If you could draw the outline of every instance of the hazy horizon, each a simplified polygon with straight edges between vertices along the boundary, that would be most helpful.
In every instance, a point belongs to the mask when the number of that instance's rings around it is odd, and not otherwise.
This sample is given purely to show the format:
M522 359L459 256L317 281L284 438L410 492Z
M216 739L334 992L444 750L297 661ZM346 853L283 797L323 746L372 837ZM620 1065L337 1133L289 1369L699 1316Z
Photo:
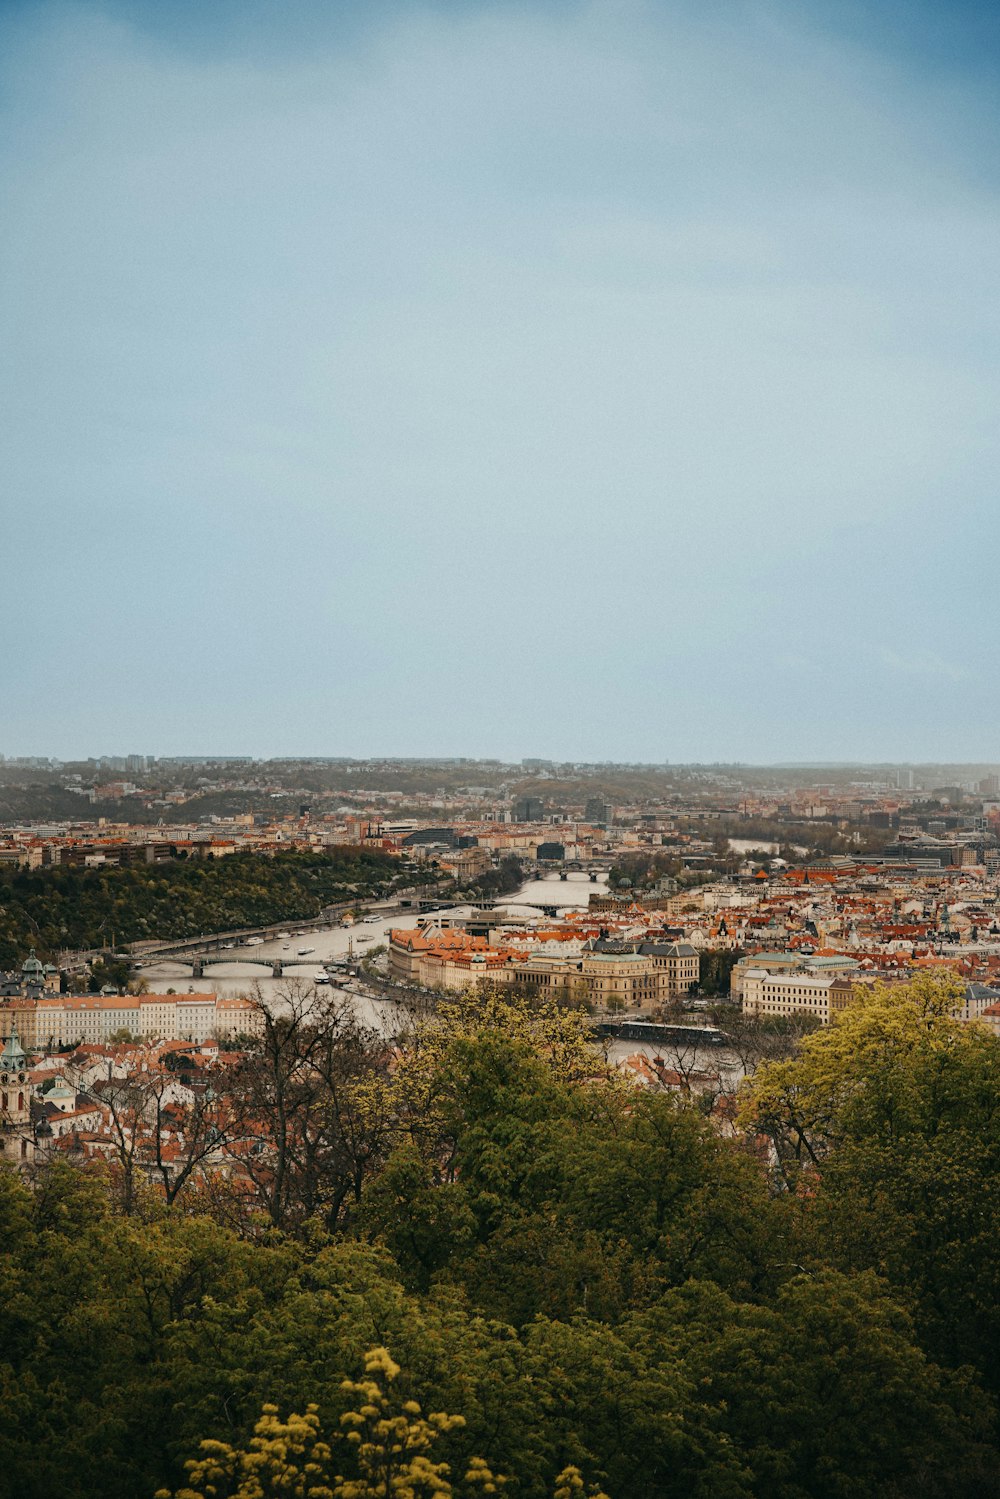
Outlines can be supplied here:
M0 764L18 765L22 760L45 759L66 765L126 759L131 755L143 754L148 761L197 764L202 761L214 763L345 763L376 764L381 763L498 765L529 770L571 766L660 770L733 770L804 771L891 770L975 772L1000 770L1000 760L879 760L867 759L777 761L725 760L648 761L632 760L589 760L520 754L507 758L497 755L467 756L462 755L366 754L289 753L271 756L229 751L224 753L196 750L167 753L107 750L69 755L44 754L19 756L0 751Z
M58 755L112 739L166 755L245 744L254 756L321 754L484 756L529 741L547 759L744 763L962 763L955 750L997 753L1000 707L983 674L999 643L991 573L997 546L1000 212L997 92L1000 17L986 5L818 3L438 3L153 5L150 0L0 2L0 258L2 531L9 592L0 687L8 755Z

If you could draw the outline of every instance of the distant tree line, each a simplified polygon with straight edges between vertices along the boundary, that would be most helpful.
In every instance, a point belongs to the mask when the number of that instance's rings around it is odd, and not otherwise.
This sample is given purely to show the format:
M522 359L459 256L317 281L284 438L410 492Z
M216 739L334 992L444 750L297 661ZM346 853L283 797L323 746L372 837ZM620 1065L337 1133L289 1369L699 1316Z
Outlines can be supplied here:
M519 889L524 882L524 871L521 861L515 856L503 858L497 867L486 871L469 882L463 887L476 897L491 898L509 894Z

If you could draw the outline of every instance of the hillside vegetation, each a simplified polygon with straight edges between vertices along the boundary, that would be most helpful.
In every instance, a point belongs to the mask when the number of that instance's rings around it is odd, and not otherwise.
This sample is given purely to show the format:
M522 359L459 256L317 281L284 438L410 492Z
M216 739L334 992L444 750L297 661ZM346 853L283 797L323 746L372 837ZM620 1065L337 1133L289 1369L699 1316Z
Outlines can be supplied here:
M178 861L127 868L4 870L0 875L0 968L16 964L32 945L42 959L53 960L61 949L85 949L146 939L181 937L315 917L330 903L380 896L401 878L412 884L422 877L383 851L346 846L319 853L291 851L272 856L250 852L215 859Z

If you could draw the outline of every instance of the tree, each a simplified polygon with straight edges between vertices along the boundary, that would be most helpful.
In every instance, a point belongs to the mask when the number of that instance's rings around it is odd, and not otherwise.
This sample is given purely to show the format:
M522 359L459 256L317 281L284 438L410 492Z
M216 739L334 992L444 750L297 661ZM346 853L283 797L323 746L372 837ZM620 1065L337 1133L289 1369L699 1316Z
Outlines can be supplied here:
M271 1225L294 1228L315 1216L331 1230L341 1224L349 1204L359 1202L364 1180L383 1156L387 1132L383 1090L373 1085L385 1071L388 1059L385 1041L377 1033L361 1025L350 1002L294 980L282 986L274 1003L265 1005L258 991L256 999L262 1034L244 1052L231 1077L229 1087L239 1168L249 1183L256 1202Z
M124 992L127 988L130 970L129 960L125 958L103 958L91 963L89 974L88 985L90 993L99 993L105 987L111 988L119 992Z
M702 952L700 962L700 977L699 986L706 995L728 996L730 992L732 970L743 954L742 949L713 948Z
M670 1069L676 1072L682 1092L689 1098L695 1093L701 1098L716 1099L722 1090L718 1050L710 1034L695 1027L680 1028L670 1039L657 1041L659 1054L655 1062L665 1062Z
M962 996L962 986L951 976L942 979L921 977L904 986L877 984L869 991L862 991L831 1025L803 1038L797 1059L762 1065L746 1094L741 1118L747 1128L770 1136L786 1187L794 1184L795 1173L805 1165L817 1173L830 1149L859 1130L877 1129L893 1137L895 1129L913 1113L914 1062L925 1055L978 1042L953 1016Z
M81 1088L82 1094L99 1106L107 1119L114 1150L115 1177L121 1210L128 1215L143 1205L142 1183L154 1182L168 1204L173 1203L209 1161L220 1156L227 1138L230 1116L227 1104L204 1081L193 1087L177 1078L171 1052L163 1057L156 1046L135 1047L125 1065L112 1072L108 1078Z
M846 1276L828 1270L793 1275L769 1304L737 1303L712 1286L694 1280L630 1323L629 1333L647 1357L668 1340L707 1408L720 1412L723 1430L752 1477L752 1492L761 1499L839 1499L849 1494L886 1499L913 1492L927 1499L997 1494L998 1485L990 1446L994 1416L967 1374L950 1374L930 1362L917 1344L907 1312L887 1297L874 1275Z
M797 1054L802 1037L813 1033L820 1025L814 1016L804 1013L788 1016L761 1016L745 1013L734 1005L716 1005L710 1012L714 1023L724 1031L727 1049L735 1055L744 1076L751 1077L763 1062L789 1060Z
M963 992L956 980L921 978L900 986L875 986L828 1028L804 1039L797 1060L762 1066L747 1093L743 1119L748 1128L764 1132L773 1144L781 1185L798 1196L804 1257L877 1271L911 1301L918 1331L932 1356L954 1367L972 1361L991 1390L1000 1392L1000 1268L992 1247L1000 1234L1000 1042L983 1027L960 1023L953 1014Z
M442 1184L432 1166L412 1144L404 1143L390 1156L383 1169L365 1190L359 1224L362 1232L378 1238L390 1248L408 1286L427 1292L434 1277L471 1248L477 1223L461 1181Z
M188 1463L189 1486L179 1490L175 1499L264 1499L292 1494L298 1499L414 1499L421 1494L446 1499L456 1492L449 1480L450 1465L429 1455L440 1438L464 1426L464 1417L434 1411L424 1416L417 1401L394 1398L392 1387L401 1370L384 1347L376 1347L365 1355L365 1376L359 1381L344 1380L341 1387L354 1404L340 1416L340 1430L328 1440L321 1435L317 1405L309 1405L304 1415L294 1415L282 1422L274 1405L265 1405L247 1451L213 1440L202 1441L203 1457ZM466 1494L497 1494L505 1480L494 1476L482 1459L472 1459L466 1473ZM171 1499L168 1491L160 1490L156 1499ZM346 1477L335 1470L342 1466L351 1470Z

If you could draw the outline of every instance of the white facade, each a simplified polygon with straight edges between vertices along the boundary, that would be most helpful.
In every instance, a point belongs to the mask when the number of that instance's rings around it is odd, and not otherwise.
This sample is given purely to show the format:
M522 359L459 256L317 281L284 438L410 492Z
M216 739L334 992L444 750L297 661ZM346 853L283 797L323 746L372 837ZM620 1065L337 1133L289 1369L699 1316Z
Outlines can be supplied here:
M62 997L38 1001L35 1008L35 1048L81 1043L102 1044L122 1030L144 1040L171 1040L202 1041L214 1037L256 1033L260 1027L260 1014L248 1000L222 999L211 993L206 994Z

